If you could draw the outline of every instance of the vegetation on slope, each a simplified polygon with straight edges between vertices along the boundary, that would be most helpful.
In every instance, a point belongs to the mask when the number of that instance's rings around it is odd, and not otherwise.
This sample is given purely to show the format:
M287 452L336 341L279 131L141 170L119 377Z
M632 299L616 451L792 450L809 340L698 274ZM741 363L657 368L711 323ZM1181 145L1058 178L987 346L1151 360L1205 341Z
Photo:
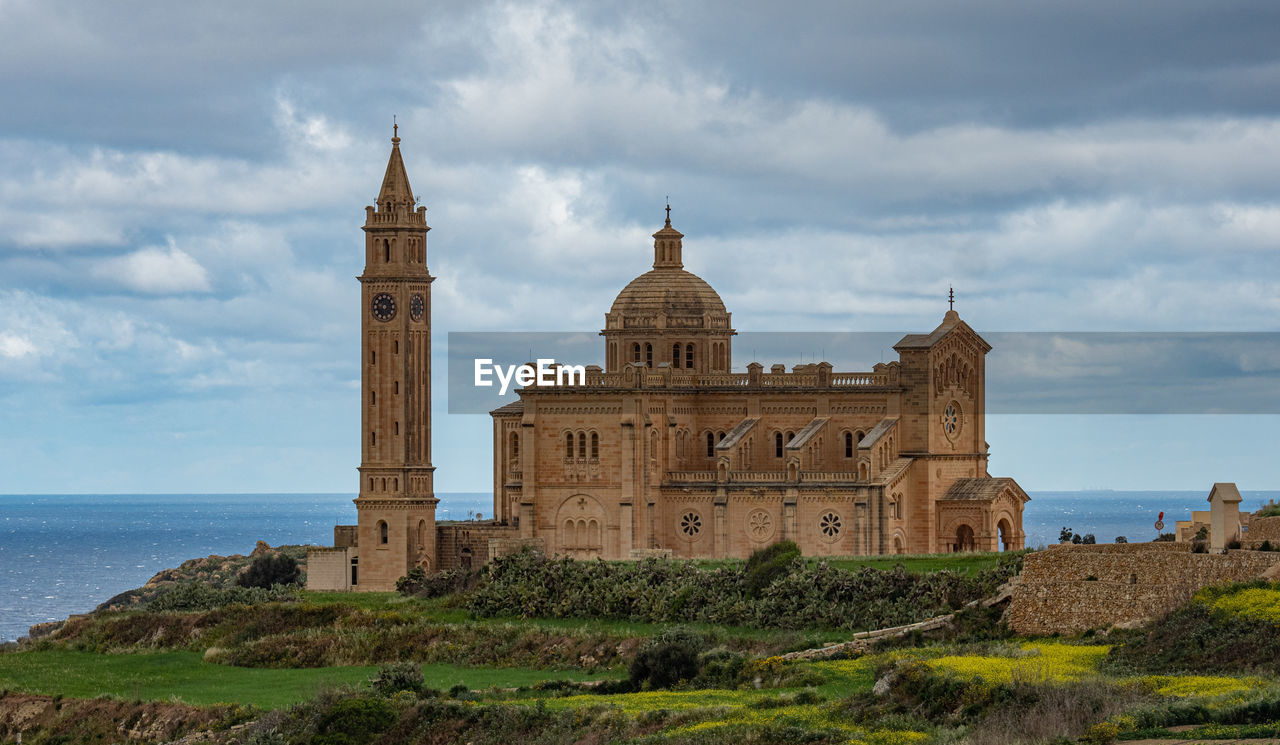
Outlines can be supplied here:
M903 625L949 612L969 602L989 596L1020 569L1021 554L1011 554L993 568L968 576L945 570L924 574L910 573L903 568L842 570L823 563L811 564L794 557L781 566L772 556L759 566L729 566L707 571L689 563L653 560L630 563L586 562L549 558L527 550L487 564L478 583L468 596L467 607L477 616L605 618L670 623L700 622L736 626L861 630Z
M1111 651L1108 662L1110 669L1118 671L1129 670L1152 673L1191 673L1195 672L1280 674L1280 584L1259 581L1208 587L1198 592L1191 601L1141 632L1133 634Z

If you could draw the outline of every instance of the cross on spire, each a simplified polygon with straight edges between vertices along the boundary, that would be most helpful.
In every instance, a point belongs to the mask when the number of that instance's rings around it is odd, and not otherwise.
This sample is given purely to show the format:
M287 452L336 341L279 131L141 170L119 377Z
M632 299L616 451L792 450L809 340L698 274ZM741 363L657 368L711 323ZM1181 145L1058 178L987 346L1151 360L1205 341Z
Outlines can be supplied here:
M666 213L666 221L665 223L666 227L671 227L671 222L670 218L671 208L669 202L669 195L666 199L666 205L665 209Z
M949 310L954 310L954 288L949 285Z

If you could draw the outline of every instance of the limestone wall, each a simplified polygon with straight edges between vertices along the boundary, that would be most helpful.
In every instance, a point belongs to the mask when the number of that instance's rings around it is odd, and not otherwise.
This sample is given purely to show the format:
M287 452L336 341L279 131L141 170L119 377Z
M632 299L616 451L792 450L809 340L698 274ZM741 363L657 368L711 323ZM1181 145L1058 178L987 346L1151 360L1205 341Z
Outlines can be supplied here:
M490 560L490 539L519 539L519 528L494 522L466 521L437 522L437 555L438 565L434 570L451 570L464 567L469 568L478 568Z
M310 590L323 591L344 591L350 589L349 581L350 561L347 548L325 548L313 547L308 550L306 588Z
M1252 546L1268 539L1274 545L1280 542L1280 516L1273 517L1252 517L1248 523L1248 529L1243 538Z
M1225 554L1194 554L1188 544L1164 542L1156 543L1107 545L1061 545L1027 555L1009 610L1009 623L1016 632L1024 634L1076 633L1118 625L1133 624L1169 613L1205 585L1253 579L1280 562L1280 554L1233 550Z

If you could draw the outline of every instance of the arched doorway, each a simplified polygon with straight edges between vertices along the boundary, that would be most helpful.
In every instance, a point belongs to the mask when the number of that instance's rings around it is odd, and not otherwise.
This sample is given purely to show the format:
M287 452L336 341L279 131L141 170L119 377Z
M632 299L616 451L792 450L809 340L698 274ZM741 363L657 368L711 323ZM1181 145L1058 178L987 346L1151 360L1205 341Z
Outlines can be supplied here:
M955 551L960 552L975 550L975 540L973 528L966 524L961 524L957 529L955 545Z
M1012 529L1007 519L1001 518L997 524L1000 545L1002 551L1007 551L1011 549L1012 545Z
M562 504L556 517L558 553L578 559L591 559L603 556L603 530L605 522L605 512L599 501L589 495L579 494L568 498Z

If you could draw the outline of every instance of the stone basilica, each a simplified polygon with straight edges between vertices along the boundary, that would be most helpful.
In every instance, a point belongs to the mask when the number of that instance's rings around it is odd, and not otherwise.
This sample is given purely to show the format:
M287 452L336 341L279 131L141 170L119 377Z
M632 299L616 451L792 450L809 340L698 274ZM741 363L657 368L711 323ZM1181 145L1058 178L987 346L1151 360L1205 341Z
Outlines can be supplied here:
M436 522L430 458L430 275L427 269L425 208L416 208L396 138L376 206L366 208L362 305L362 451L357 526L335 526L335 546L309 553L308 586L317 589L387 590L414 565L435 569L474 566L524 545L575 558L629 559L657 555L691 558L741 557L778 540L794 540L807 555L857 555L1023 548L1022 509L1028 497L1013 479L990 477L984 431L986 342L951 309L932 333L906 335L894 346L899 358L864 372L836 372L828 362L766 369L756 361L733 373L731 315L711 285L682 267L683 236L669 220L653 236L653 267L623 288L604 317L605 368L590 366L581 385L524 387L517 401L493 411L494 521Z

